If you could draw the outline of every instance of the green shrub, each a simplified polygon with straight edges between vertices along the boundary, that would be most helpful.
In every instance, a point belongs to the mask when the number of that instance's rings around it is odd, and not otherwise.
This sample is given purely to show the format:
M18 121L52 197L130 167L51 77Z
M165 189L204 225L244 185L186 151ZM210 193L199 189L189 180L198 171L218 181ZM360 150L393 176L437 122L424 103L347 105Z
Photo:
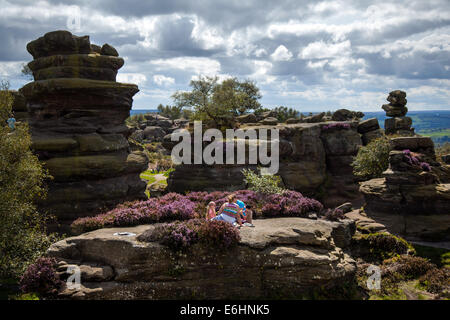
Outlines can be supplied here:
M12 97L8 89L9 84L2 81L0 91L0 253L0 278L12 278L16 279L21 275L28 265L40 256L56 238L54 235L46 236L45 228L46 217L38 213L33 203L36 199L45 196L44 180L48 175L37 158L30 150L31 140L27 125L23 123L17 123L16 129L11 132L10 128L5 125L11 111Z
M366 146L362 146L359 150L357 155L352 163L354 175L364 179L370 179L380 177L383 171L384 171L388 168L389 160L390 145L389 141L386 137L382 137L372 141Z
M424 275L419 279L419 284L428 291L432 293L438 294L446 298L450 298L450 267L444 267L440 269L434 269L430 270Z
M414 248L405 240L388 233L373 233L369 234L363 234L352 238L353 246L359 253L362 256L367 260L374 261L380 261L400 255L407 254L415 254Z
M248 169L244 169L241 171L244 176L244 179L247 185L248 189L257 192L265 194L282 194L285 190L280 186L281 182L281 178L279 176L271 175L263 175L256 173L252 170Z

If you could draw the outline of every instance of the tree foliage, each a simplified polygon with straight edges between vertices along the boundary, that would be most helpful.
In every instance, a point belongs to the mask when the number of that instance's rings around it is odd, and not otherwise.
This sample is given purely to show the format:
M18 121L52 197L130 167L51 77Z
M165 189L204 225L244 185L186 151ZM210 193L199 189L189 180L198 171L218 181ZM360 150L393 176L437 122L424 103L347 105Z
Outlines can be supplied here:
M188 119L192 116L192 111L184 108L183 106L177 105L174 106L168 105L165 106L161 104L159 104L157 108L159 114L172 120L183 118Z
M217 77L201 77L197 80L193 80L189 83L193 90L186 92L177 91L172 97L177 107L184 107L193 108L194 114L193 118L196 120L202 120L217 128L227 128L232 126L234 117L247 112L258 110L261 106L258 100L262 97L255 83L249 80L240 81L236 78L227 79L219 83Z
M27 266L43 253L53 240L55 236L47 236L45 232L45 217L37 212L33 200L45 196L44 180L48 175L37 158L30 150L31 140L28 130L28 126L24 123L18 123L14 132L6 125L6 121L10 114L13 101L13 97L9 91L9 83L2 81L0 91L0 228L0 278L17 278L25 270Z
M389 162L389 153L391 148L389 141L386 137L382 137L372 141L367 145L360 148L356 157L352 164L353 168L353 173L357 176L366 179L381 177L382 172L388 168Z
M300 118L300 112L292 108L288 108L283 106L281 106L276 108L272 110L274 111L279 122L286 122L287 119L294 118Z

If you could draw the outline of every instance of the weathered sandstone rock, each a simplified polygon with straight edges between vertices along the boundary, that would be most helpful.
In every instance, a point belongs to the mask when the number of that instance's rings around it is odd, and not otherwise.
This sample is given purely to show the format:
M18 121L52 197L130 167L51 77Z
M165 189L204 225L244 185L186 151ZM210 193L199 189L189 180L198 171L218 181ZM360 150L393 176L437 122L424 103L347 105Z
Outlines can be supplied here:
M371 118L360 122L358 125L357 129L358 133L364 134L365 133L379 129L380 129L380 127L377 118Z
M266 125L276 125L278 124L278 120L274 117L266 117L268 118L264 118L261 122L261 124Z
M147 168L147 160L145 155L138 152L130 153L127 139L129 131L124 122L129 115L133 95L139 91L136 85L115 82L117 72L124 62L112 46L105 45L101 48L90 44L89 36L77 37L66 31L55 31L29 43L26 47L35 59L28 64L34 75L35 81L27 84L19 91L26 98L32 139L32 147L54 178L49 184L49 194L47 200L39 204L59 218L59 222L66 223L80 216L93 215L106 208L126 200L144 197L145 183L140 181L139 173Z
M350 128L338 128L331 130L322 130L324 123L313 123L279 124L275 126L259 126L241 125L241 130L254 129L259 137L259 130L274 128L279 130L280 162L278 174L286 187L299 191L311 196L316 196L320 193L324 199L330 198L329 204L333 206L340 204L357 195L358 187L353 176L351 164L361 144L361 137L356 131L356 123L345 122ZM168 190L178 192L208 190L236 190L245 187L241 170L245 168L255 168L257 165L251 165L247 164L230 166L226 165L178 165L175 171L170 174L168 181ZM178 143L171 141L170 133L163 138L163 146L170 151ZM332 199L328 195L332 188L335 194Z
M382 129L378 129L372 131L366 132L362 134L362 139L363 145L367 145L368 144L372 141L383 136L384 134Z
M295 298L308 295L318 288L328 289L338 286L353 278L356 270L356 263L346 252L355 229L354 221L348 220L334 222L296 218L279 218L275 219L254 220L255 228L241 228L241 241L237 247L226 250L217 250L196 244L191 250L183 254L177 254L167 247L155 242L146 242L146 234L151 233L155 225L145 225L137 227L102 229L65 239L51 246L46 254L61 261L59 270L63 271L64 267L70 265L79 265L82 272L80 290L71 291L66 288L60 292L60 298L85 299L248 299L268 298L272 297ZM121 236L113 234L125 231L134 233L134 236Z
M240 123L253 123L257 122L257 118L255 114L253 113L249 113L251 114L246 114L236 117L236 120Z
M372 179L361 183L360 190L366 199L366 214L377 221L382 220L389 232L400 234L409 239L431 239L435 240L450 239L450 186L448 178L448 166L443 166L435 160L434 147L430 138L422 137L400 137L391 139L393 149L389 155L389 167L383 174L383 178Z

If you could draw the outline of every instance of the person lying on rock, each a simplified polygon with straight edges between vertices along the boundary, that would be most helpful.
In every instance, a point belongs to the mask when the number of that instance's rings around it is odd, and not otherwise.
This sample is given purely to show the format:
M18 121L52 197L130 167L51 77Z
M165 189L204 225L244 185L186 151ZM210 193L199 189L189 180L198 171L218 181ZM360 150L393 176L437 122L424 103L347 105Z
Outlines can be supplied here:
M241 216L241 220L242 220L244 226L253 227L255 226L252 223L252 211L250 207L251 206L246 206L244 202L240 200L237 200L236 203L242 210Z
M216 217L216 212L215 208L216 206L215 202L211 201L208 205L207 207L206 214L206 220L210 220Z
M241 218L242 209L237 205L236 200L236 196L233 194L227 197L227 202L222 205L219 211L217 216L212 219L213 220L224 221L229 223L233 225L238 225L239 228L242 227L242 223Z

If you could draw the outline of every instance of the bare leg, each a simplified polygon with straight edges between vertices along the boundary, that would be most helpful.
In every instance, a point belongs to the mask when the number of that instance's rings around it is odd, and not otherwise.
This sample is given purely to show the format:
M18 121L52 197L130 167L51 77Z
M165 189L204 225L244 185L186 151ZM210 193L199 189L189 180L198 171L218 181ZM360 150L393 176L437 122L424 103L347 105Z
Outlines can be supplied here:
M246 209L247 213L246 220L248 223L252 223L252 210L248 209Z

